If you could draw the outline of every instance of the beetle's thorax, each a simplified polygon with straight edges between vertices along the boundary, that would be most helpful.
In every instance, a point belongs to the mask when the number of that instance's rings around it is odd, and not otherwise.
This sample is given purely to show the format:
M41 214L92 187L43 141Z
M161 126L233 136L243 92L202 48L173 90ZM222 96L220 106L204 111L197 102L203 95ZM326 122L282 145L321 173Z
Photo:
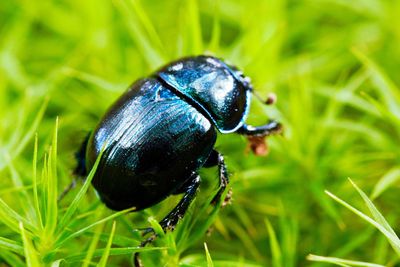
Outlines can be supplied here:
M250 97L250 89L243 84L235 75L233 70L220 60L213 57L203 56L198 56L177 61L166 66L156 73L157 77L168 85L171 90L185 98L209 118L220 132L225 133L234 132L243 124L248 112Z

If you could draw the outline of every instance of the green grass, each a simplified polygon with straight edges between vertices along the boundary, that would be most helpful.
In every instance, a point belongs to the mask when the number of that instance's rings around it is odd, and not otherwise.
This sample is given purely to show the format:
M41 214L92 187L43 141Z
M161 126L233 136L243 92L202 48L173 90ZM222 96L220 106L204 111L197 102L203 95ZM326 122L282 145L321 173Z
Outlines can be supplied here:
M305 0L301 1L279 0L199 0L169 1L145 0L81 1L76 0L50 1L0 0L0 266L94 266L125 266L131 262L133 253L139 251L145 266L269 266L277 267L313 266L400 266L399 218L400 160L400 35L400 2L387 0ZM216 146L225 156L231 174L232 204L222 209L206 205L216 192L216 169L202 171L202 184L197 198L174 232L163 234L151 247L139 248L140 232L135 229L151 226L158 228L157 222L177 203L180 197L171 197L153 208L138 212L114 212L107 210L97 198L88 180L80 182L59 204L56 198L73 179L74 154L87 133L93 128L106 109L135 79L146 76L165 63L182 56L205 53L221 57L236 65L250 77L258 93L263 96L274 91L278 96L277 105L266 107L254 99L248 121L253 124L261 124L271 117L284 123L285 135L269 138L270 154L266 157L257 157L247 152L245 138L234 135L220 135Z

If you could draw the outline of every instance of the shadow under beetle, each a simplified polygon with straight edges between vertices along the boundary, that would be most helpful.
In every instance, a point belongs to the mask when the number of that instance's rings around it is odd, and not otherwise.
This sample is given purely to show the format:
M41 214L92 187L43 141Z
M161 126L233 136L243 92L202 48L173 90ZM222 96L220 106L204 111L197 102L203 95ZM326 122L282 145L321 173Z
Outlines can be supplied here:
M183 194L181 201L160 223L164 230L173 230L180 218L184 215L195 195L200 183L200 178L197 172L200 167L219 166L219 189L213 201L218 202L229 181L223 155L213 149L218 131L222 133L236 133L249 136L266 136L281 131L281 125L273 120L259 128L244 124L249 110L252 88L250 80L237 69L214 57L208 56L197 56L184 58L171 63L162 68L149 77L136 81L109 109L85 142L77 155L78 161L77 173L84 176L92 168L97 157L102 149L104 150L92 182L101 199L110 209L119 210L135 207L135 211L144 209L156 204L172 194Z

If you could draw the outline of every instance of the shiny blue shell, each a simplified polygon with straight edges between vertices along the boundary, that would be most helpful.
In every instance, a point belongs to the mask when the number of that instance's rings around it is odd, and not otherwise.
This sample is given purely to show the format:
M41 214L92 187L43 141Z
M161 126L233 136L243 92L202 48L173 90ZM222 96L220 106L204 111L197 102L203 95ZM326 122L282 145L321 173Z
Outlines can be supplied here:
M213 149L217 136L217 130L223 133L235 132L244 122L249 108L251 87L246 79L237 71L216 58L203 56L182 59L166 66L148 78L137 81L110 107L90 136L86 148L86 170L90 170L104 147L102 158L94 176L92 182L103 202L111 209L118 210L134 207L139 210L152 206L172 194L183 192L186 182L205 164Z
M156 79L150 78L137 81L111 106L90 137L86 151L87 169L91 169L103 146L104 150L101 161L92 182L103 202L111 209L118 210L134 207L138 210L151 206L177 191L195 171L203 165L212 150L216 140L216 132L211 122L188 103L175 94Z
M168 84L172 88L180 93L187 98L211 120L219 131L223 133L228 133L236 131L244 122L248 113L250 97L251 92L245 83L244 78L239 76L238 72L217 58L206 56L199 56L184 59L172 63L158 71L156 75Z

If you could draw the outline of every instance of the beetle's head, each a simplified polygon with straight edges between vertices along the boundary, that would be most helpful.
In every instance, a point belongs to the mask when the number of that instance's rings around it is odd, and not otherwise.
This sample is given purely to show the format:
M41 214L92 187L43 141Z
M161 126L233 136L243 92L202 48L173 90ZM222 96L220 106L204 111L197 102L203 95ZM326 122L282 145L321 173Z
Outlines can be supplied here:
M245 76L243 72L240 70L234 65L226 64L233 76L247 91L252 93L259 101L267 105L270 105L276 102L276 95L272 93L269 94L267 99L263 99L252 86L251 79L247 76Z
M247 76L245 76L243 72L240 70L234 65L227 64L227 66L234 77L245 89L252 92L253 91L253 87L251 83L251 79Z
M156 76L160 79L192 105L206 115L215 125L218 130L223 133L228 133L236 131L244 122L248 112L252 88L249 78L245 77L241 71L237 68L229 65L217 58L209 56L197 56L180 59L165 66L156 72Z

